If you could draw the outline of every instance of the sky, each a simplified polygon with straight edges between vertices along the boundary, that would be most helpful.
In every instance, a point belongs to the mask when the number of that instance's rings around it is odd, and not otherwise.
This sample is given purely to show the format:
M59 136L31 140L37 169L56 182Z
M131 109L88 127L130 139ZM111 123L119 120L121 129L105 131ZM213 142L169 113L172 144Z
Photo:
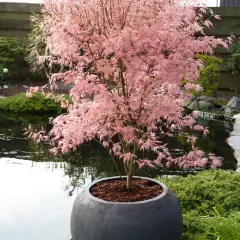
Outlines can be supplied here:
M41 0L0 0L0 2L21 2L36 3L41 3ZM209 7L210 6L216 6L219 1L220 3L220 0L206 0Z

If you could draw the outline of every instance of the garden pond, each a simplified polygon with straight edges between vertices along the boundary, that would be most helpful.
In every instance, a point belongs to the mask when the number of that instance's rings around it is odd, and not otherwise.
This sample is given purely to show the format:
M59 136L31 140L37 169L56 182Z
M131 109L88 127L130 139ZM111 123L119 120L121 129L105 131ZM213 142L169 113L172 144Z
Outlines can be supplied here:
M46 144L37 144L24 136L25 129L31 124L35 126L46 125L47 120L41 117L33 117L29 118L11 115L6 115L0 114L0 239L15 240L51 240L70 240L70 216L73 203L78 193L84 185L97 178L109 176L118 175L114 165L108 155L106 151L95 142L83 146L76 153L63 156L54 157L49 154L49 146ZM233 155L233 151L226 141L232 129L232 125L228 122L207 120L198 119L199 123L209 128L210 133L207 138L198 139L197 144L199 148L207 152L212 152L225 159L221 168L236 170L236 161ZM146 176L153 177L165 175L174 175L178 174L185 175L190 172L183 172L175 169L152 169L144 168L140 170L136 169L136 175L140 174ZM189 150L189 144L178 139L169 139L168 145L174 154L181 154Z

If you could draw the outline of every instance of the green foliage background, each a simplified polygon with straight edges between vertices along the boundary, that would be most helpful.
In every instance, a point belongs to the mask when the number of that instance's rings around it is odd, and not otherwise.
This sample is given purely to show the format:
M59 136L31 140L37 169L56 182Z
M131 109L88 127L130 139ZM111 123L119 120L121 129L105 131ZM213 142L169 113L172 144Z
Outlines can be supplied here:
M239 78L240 72L240 41L237 42L231 45L230 49L232 53L226 62L226 66L227 68L230 72L232 77L238 76ZM230 89L236 92L240 92L240 84L236 84L238 85L235 85Z
M19 44L14 38L10 38L0 37L0 71L1 73L3 68L7 68L9 70L8 75L11 76L16 76L20 75L20 73L21 65L24 64L25 49L23 45Z
M227 69L231 71L231 75L234 76L236 76L240 74L240 42L238 42L231 45L230 49L232 53L231 55L226 62L226 65Z

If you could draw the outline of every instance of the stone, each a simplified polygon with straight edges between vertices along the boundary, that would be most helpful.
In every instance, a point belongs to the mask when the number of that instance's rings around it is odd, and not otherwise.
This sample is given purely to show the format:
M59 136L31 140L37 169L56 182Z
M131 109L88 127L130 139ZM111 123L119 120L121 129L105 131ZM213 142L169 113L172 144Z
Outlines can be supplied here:
M225 109L225 117L233 117L235 115L240 113L240 98L235 96L233 97L232 97L230 101L228 103Z
M233 131L231 132L231 136L240 136L240 124L236 123L235 123L233 127Z
M240 149L236 149L234 153L235 157L240 160Z
M240 131L240 124L236 123L238 124L234 124L233 126L233 130L236 131Z
M57 86L58 84L58 89L61 90L67 91L71 90L74 86L74 84L66 84L60 81L56 81Z
M230 136L228 139L228 144L235 150L240 150L240 136Z
M236 114L238 115L234 115L233 118L235 121L236 125L239 125L240 128L240 114Z
M197 100L199 101L203 101L212 102L213 103L216 99L212 97L206 96L200 96L200 98L199 96Z
M192 109L198 109L199 105L197 101L194 101L188 105L187 108Z
M188 105L187 108L194 110L206 111L210 111L215 110L214 102L215 98L204 96L200 96L202 97L199 97Z
M227 107L238 108L240 108L240 98L235 96L231 98L227 105Z
M204 111L210 111L215 109L214 105L210 102L201 100L199 102L199 110Z

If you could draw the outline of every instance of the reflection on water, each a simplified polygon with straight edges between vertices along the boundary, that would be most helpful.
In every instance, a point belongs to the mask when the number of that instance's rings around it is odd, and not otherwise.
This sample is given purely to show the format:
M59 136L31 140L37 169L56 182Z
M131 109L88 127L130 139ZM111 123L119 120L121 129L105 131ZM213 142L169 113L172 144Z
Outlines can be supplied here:
M27 160L32 160L38 162L66 162L70 163L67 168L64 168L64 174L70 176L71 182L69 183L74 188L77 184L80 178L84 183L85 173L91 175L93 179L101 177L117 175L118 174L106 150L96 142L93 142L80 147L76 153L63 156L54 157L49 154L49 146L46 144L36 144L34 141L26 139L23 134L26 127L28 126L29 122L36 127L47 123L47 119L33 118L27 119L14 116L5 116L1 115L0 120L0 157L17 158ZM206 137L197 139L197 147L208 153L213 152L218 156L222 156L224 160L222 167L224 169L236 169L236 161L233 155L233 151L226 141L231 131L232 125L228 126L223 122L202 120L200 118L197 123L209 128L210 134ZM183 154L191 150L190 144L185 139L177 138L172 138L166 139L171 152L175 155ZM169 173L169 169L146 169L136 170L135 174L147 175L153 177L157 175ZM120 161L119 166L122 175L124 174L123 167ZM54 164L52 164L51 168L54 168ZM71 189L70 185L67 189Z
M77 194L76 190L71 198L64 190L69 181L69 177L63 174L63 170L60 166L61 163L57 163L55 168L49 168L48 163L33 163L32 161L9 158L1 158L0 163L0 239L9 240L70 240L70 232L69 228L71 208Z
M70 239L69 225L71 208L78 191L84 185L96 178L118 175L113 163L109 157L107 152L95 142L82 146L78 152L64 156L52 157L48 151L49 147L46 143L38 145L34 142L25 138L23 134L26 127L30 123L36 126L46 124L48 119L32 117L27 119L22 117L0 115L0 239L9 240L66 240ZM217 155L225 158L222 168L236 170L236 161L233 156L233 152L226 142L231 130L227 131L223 122L219 122L199 120L199 123L209 128L211 134L206 138L200 138L197 143L198 147L207 152L213 152ZM168 145L174 155L181 154L190 150L189 144L185 141L176 138L174 139L168 139ZM139 170L138 168L134 174L152 177L160 175L183 174L183 172L170 171L169 169L151 169L146 168ZM120 171L123 175L123 166L119 164Z

